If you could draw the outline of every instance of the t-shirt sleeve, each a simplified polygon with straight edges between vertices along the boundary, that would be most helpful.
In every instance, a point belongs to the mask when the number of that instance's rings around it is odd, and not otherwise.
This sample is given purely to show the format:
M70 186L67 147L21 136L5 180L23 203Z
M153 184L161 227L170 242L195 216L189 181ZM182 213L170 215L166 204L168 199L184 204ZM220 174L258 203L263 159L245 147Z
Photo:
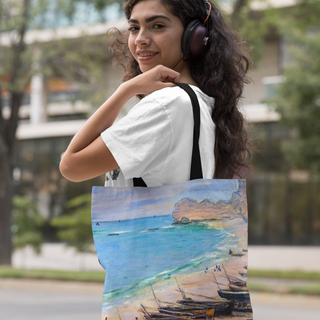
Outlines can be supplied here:
M129 179L135 177L140 177L148 173L161 171L168 157L172 135L172 131L170 126L170 122L164 106L157 101L149 97L146 97L132 108L128 114L102 133L101 136L106 145L114 157L124 175L125 179Z

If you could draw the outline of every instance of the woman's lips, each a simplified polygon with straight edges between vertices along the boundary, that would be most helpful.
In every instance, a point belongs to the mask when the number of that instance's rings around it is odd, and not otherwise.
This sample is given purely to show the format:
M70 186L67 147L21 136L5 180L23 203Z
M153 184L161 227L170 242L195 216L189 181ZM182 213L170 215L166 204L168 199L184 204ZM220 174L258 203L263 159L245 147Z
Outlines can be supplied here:
M155 57L158 53L159 52L150 53L152 52L148 53L147 52L145 53L139 53L137 54L139 62L140 61L146 61L150 60Z

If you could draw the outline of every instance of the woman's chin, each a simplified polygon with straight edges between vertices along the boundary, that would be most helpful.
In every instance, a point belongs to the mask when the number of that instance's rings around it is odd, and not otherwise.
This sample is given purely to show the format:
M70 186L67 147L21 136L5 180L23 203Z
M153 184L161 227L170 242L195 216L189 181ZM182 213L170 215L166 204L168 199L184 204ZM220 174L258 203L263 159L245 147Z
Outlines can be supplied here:
M156 66L157 64L153 65L139 65L141 72L144 73L150 70Z

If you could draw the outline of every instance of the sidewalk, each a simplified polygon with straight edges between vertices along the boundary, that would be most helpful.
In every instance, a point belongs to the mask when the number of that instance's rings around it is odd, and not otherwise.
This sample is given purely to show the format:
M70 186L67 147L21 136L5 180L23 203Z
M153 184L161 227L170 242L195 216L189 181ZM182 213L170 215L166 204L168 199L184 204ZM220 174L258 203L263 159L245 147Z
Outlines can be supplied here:
M36 255L30 247L23 250L16 251L13 255L12 265L16 268L35 269L77 270L81 270L104 271L99 262L95 253L77 253L74 249L61 244L43 244L41 255ZM296 247L274 246L249 246L248 251L248 269L283 270L290 270L313 271L320 272L320 247Z
M251 269L278 270L290 270L311 271L320 272L320 247L311 247L295 246L291 247L287 246L249 246L248 251L248 268Z
M41 255L36 255L30 246L22 250L18 250L13 254L12 261L12 266L16 268L31 269L41 269L64 270L89 271L102 271L104 270L100 265L97 258L96 253L79 253L73 248L63 244L47 243L42 246Z

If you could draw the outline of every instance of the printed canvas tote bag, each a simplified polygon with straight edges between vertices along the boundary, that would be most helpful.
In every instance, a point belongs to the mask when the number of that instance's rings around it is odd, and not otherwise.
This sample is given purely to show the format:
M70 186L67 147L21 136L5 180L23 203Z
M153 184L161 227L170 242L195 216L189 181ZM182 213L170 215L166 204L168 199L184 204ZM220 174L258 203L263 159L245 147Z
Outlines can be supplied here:
M226 180L202 179L202 173L198 142L200 125L200 111L196 95L188 85L176 83L190 94L192 102L195 122L191 172L191 180L185 183L155 187L115 188L109 187L93 187L92 200L92 225L94 241L99 261L106 271L102 305L102 320L136 320L149 319L166 320L189 319L231 319L248 320L253 318L247 282L247 228L248 224L245 180ZM137 179L134 185L144 185L143 179Z

